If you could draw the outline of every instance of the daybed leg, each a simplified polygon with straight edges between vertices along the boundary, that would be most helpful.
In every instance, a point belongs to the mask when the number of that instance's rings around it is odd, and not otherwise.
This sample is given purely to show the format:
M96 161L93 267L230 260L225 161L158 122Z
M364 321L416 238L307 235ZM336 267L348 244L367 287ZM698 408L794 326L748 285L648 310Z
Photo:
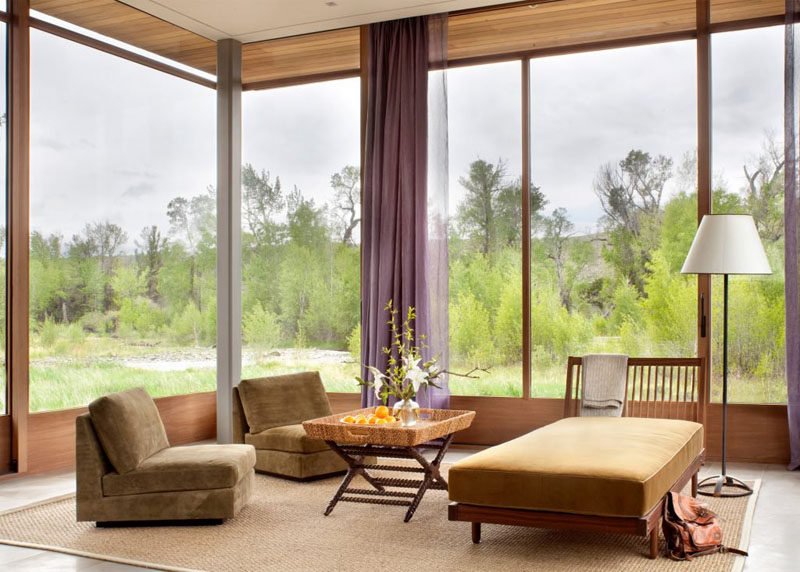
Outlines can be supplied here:
M481 537L481 522L471 522L472 539L472 543L476 544L480 543Z
M649 538L650 540L650 553L649 555L650 559L657 559L659 552L659 530L657 526L650 532Z
M691 496L693 497L697 497L698 481L698 472L696 472L692 475L691 480Z

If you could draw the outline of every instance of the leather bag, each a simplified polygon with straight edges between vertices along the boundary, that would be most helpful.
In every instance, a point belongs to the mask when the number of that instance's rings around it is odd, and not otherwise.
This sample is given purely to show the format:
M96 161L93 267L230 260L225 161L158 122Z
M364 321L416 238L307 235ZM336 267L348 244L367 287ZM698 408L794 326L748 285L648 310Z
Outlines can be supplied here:
M667 555L674 560L690 560L695 557L719 552L723 553L728 552L747 556L747 552L724 546L722 542L723 538L722 530L717 515L709 509L708 505L692 497L681 495L675 492L669 492L666 497L662 523L662 527L667 547Z

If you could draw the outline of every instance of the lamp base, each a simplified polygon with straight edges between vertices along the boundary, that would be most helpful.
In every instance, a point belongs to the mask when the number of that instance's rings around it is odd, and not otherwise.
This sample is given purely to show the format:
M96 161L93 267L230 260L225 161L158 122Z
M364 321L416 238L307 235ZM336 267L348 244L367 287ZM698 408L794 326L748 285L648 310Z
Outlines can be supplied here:
M753 494L753 489L742 481L733 477L725 475L716 475L704 479L697 484L697 495L720 497L741 497ZM741 491L723 491L723 487L727 487L739 489ZM703 488L710 489L713 487L713 490L702 490Z

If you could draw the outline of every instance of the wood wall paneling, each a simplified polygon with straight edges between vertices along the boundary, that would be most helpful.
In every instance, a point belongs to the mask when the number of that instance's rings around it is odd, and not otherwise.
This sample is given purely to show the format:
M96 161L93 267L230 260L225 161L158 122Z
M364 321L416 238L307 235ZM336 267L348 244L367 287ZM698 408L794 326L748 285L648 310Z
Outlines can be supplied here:
M507 441L562 418L563 414L563 399L529 399L469 396L452 396L451 403L452 408L474 410L478 413L472 426L456 435L456 444L474 446L490 446ZM730 404L729 408L728 461L775 463L787 463L789 459L788 430L785 405ZM32 414L30 418L30 473L73 467L74 463L74 420L85 408ZM171 444L176 445L211 439L215 437L216 427L215 419L216 401L214 392L158 398L156 402L165 424ZM708 460L718 460L720 453L721 405L710 403L706 427ZM329 398L334 412L340 413L360 407L360 396L356 393L330 393Z
M0 418L0 474L10 471L11 447L11 419L9 415L2 415Z
M245 89L261 89L306 82L312 80L333 79L358 75L361 67L361 36L359 27L343 29L252 43L244 44L242 51L242 79Z
M30 0L32 9L72 24L170 59L210 74L216 74L216 43L213 41L115 0Z
M38 473L58 469L73 467L75 455L75 417L87 411L86 407L73 409L49 412L36 413L29 416L29 473ZM165 426L169 440L172 445L177 445L216 438L216 394L212 392L201 393L160 398L155 400Z

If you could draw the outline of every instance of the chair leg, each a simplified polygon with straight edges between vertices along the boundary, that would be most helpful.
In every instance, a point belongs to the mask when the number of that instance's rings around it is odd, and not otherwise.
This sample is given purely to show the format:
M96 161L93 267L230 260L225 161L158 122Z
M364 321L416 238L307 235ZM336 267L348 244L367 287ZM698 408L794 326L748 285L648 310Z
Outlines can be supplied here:
M472 542L476 544L480 543L481 537L481 522L471 522Z
M657 525L649 534L650 546L650 550L649 559L656 559L659 554L659 530Z
M697 497L698 481L698 472L697 472L692 475L691 480L691 496L693 497Z

